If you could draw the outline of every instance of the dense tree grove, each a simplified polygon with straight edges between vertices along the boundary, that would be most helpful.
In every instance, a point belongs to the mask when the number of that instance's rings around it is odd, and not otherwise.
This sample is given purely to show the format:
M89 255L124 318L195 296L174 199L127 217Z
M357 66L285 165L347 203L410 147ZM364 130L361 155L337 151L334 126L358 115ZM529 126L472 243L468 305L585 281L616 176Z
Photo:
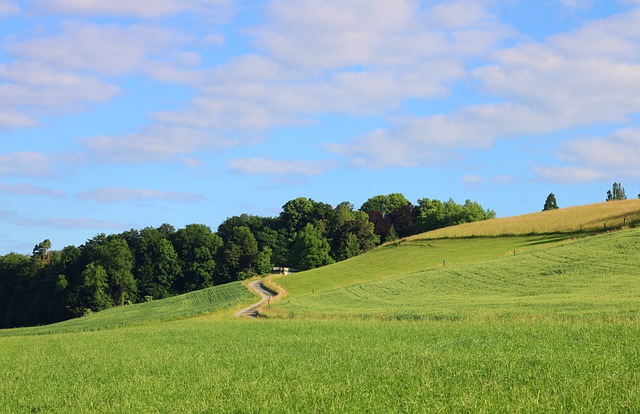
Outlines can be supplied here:
M347 259L371 250L378 244L413 234L461 223L494 218L496 213L468 200L462 206L451 200L443 202L426 198L414 205L400 193L371 197L357 211L351 203L344 202L334 206L302 197L288 201L277 217L261 217L244 214L228 218L214 232L204 224L191 224L177 230L169 224L109 235L99 234L78 247L69 246L57 251L52 249L51 241L47 239L36 245L31 256L13 253L0 257L0 328L46 324L117 306L167 297L270 272L275 265L305 270Z

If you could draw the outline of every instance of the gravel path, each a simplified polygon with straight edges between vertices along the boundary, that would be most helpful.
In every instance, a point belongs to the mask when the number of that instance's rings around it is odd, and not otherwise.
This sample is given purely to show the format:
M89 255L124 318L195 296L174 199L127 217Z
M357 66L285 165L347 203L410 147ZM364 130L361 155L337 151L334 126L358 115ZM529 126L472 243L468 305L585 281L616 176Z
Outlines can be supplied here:
M248 288L258 293L261 297L260 301L251 305L250 306L239 311L234 314L235 317L241 317L245 316L255 318L258 316L257 308L265 302L269 300L270 298L275 296L275 294L264 286L260 280L249 283Z

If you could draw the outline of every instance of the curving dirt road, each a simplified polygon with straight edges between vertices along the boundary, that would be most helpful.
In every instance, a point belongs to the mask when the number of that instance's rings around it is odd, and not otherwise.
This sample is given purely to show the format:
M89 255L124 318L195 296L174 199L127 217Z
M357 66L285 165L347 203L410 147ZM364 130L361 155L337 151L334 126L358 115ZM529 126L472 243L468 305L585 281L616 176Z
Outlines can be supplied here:
M269 300L270 298L275 296L275 294L264 286L260 280L248 283L248 288L258 293L261 297L260 301L249 306L239 311L234 314L235 317L241 317L245 316L255 318L258 316L257 308L265 302Z

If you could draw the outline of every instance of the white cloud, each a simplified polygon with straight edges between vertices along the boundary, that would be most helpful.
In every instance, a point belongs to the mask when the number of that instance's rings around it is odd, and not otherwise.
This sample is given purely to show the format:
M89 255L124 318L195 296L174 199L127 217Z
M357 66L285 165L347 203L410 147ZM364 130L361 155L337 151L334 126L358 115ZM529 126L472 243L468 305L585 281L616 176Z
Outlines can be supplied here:
M586 9L590 8L593 4L595 0L560 0L560 3L564 9L575 10Z
M66 70L87 70L97 73L114 75L143 69L147 65L151 65L153 56L159 56L175 65L192 66L200 62L197 55L174 52L192 38L180 32L149 25L136 25L124 26L116 24L102 25L83 22L68 22L62 24L62 34L32 39L11 44L8 49L22 61L37 63Z
M319 175L333 169L337 166L337 162L333 160L314 161L308 160L281 160L259 157L235 159L230 160L228 164L231 169L238 172L260 175L266 174L267 175L290 176L300 175L307 176Z
M315 69L376 65L398 65L412 64L420 60L462 53L471 53L477 56L485 52L489 46L507 33L504 28L496 24L496 19L488 13L482 1L462 0L440 3L428 8L413 0L355 0L347 2L336 0L303 0L295 2L277 0L269 3L267 7L268 22L256 30L256 44L265 49L278 60L294 67ZM473 42L474 50L459 42L460 37L470 40L463 34L473 30L478 41Z
M119 93L120 89L114 85L106 84L97 79L69 72L60 72L37 63L29 63L14 62L6 64L0 64L0 126L9 127L20 127L36 125L39 114L62 113L67 111L80 109L87 103L97 103L106 101Z
M51 218L41 219L18 218L12 221L18 225L32 227L58 228L63 229L78 229L121 230L133 227L131 224L121 223L105 220L82 217L67 218L63 217L49 217Z
M57 175L62 172L68 172L73 170L76 166L80 165L84 162L84 158L81 154L67 153L57 153L52 155L34 151L24 151L5 154L0 154L0 177L9 177L13 176L34 178L43 177L52 177Z
M89 191L77 193L78 198L106 203L112 203L128 201L136 201L155 200L192 203L207 200L204 196L192 193L175 191L164 191L144 189L116 188L99 188Z
M146 129L141 132L118 137L108 136L101 136L85 139L79 142L89 151L89 156L108 163L170 162L180 156L183 158L199 151L210 151L234 146L238 144L236 140L216 136L205 130L192 128L157 125Z
M329 147L330 151L349 157L353 164L365 166L411 166L434 161L434 154L449 156L463 149L487 149L498 139L547 133L606 122L627 123L630 115L640 112L640 9L599 21L589 23L577 30L551 37L543 43L528 43L493 53L494 63L473 71L473 77L479 81L485 92L498 97L503 102L463 106L449 114L434 115L396 120L395 126L383 131L378 130L349 144ZM573 177L589 177L590 173L570 171Z
M42 153L36 152L18 152L0 156L0 176L43 177L54 175L53 161L51 157Z
M14 2L8 1L0 1L0 18L14 14L16 14L20 11L20 7L16 4Z
M606 178L611 179L619 179L623 177L640 177L640 167L638 163L640 156L640 128L625 128L614 132L608 136L597 138L586 138L563 142L558 149L558 159L569 165L548 167L542 166L536 166L535 171L539 177L548 180L556 180L566 182L578 181L585 182Z
M486 182L485 178L479 175L473 174L469 174L471 175L467 175L463 176L462 181L464 185L468 187L475 188L479 187Z
M581 183L606 179L611 178L610 174L600 171L592 169L573 166L567 166L555 165L549 166L533 165L533 171L539 179L546 181L560 183Z
M0 129L11 129L18 128L31 127L37 125L38 121L33 117L27 115L8 108L0 108Z
M36 186L32 184L28 183L11 185L7 184L0 183L0 192L7 194L26 195L44 196L48 197L57 198L62 198L66 196L64 192L44 187Z
M35 0L36 4L43 9L59 13L67 13L91 16L109 15L118 16L130 16L139 18L156 19L187 12L196 13L217 20L227 19L234 6L235 0L147 0L125 1L83 0Z
M487 12L481 1L463 0L439 4L430 9L413 0L358 0L349 2L310 0L291 2L277 0L266 4L268 22L252 31L262 54L245 55L213 68L195 73L166 73L169 78L189 77L200 92L184 109L155 113L153 117L163 123L216 130L233 130L254 133L277 127L312 123L320 114L383 115L399 109L405 99L427 99L446 96L450 83L466 76L463 62L468 58L482 56L510 32Z

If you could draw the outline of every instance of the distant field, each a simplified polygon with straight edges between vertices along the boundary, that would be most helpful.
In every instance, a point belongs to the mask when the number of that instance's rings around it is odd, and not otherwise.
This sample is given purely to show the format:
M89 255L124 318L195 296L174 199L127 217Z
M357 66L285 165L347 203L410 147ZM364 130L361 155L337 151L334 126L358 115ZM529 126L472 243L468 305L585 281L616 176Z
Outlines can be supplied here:
M565 208L513 217L495 219L465 224L433 231L410 237L409 240L432 238L455 237L489 236L583 232L588 232L618 229L624 226L631 226L640 227L640 199L626 200Z
M298 293L272 306L266 314L283 317L349 317L395 319L436 319L547 318L575 318L594 317L636 319L640 313L640 230L634 229L547 245L542 249L530 249L537 243L549 243L551 239L508 238L481 238L434 240L430 243L409 242L388 249L395 250L405 263L394 263L403 275L377 279L373 274L369 282L354 284L349 282L350 275L345 273L343 287L334 281L332 290L315 289L305 275L294 275L277 280L289 291ZM360 264L359 269L374 273L379 265L387 259L373 254L366 264ZM438 257L452 257L445 266L426 266L430 258L434 263ZM347 273L348 269L327 269L323 270L332 281L339 278L339 271ZM420 258L426 260L423 269L412 271L409 265ZM310 276L314 283L321 284L322 271ZM518 245L515 255L505 248ZM503 247L503 253L495 252L487 246L494 248Z
M23 335L88 331L117 328L147 323L187 318L200 315L222 309L235 309L239 303L246 303L257 297L251 293L239 282L235 282L160 300L120 307L112 308L86 316L44 326L24 328L0 330L0 336Z

